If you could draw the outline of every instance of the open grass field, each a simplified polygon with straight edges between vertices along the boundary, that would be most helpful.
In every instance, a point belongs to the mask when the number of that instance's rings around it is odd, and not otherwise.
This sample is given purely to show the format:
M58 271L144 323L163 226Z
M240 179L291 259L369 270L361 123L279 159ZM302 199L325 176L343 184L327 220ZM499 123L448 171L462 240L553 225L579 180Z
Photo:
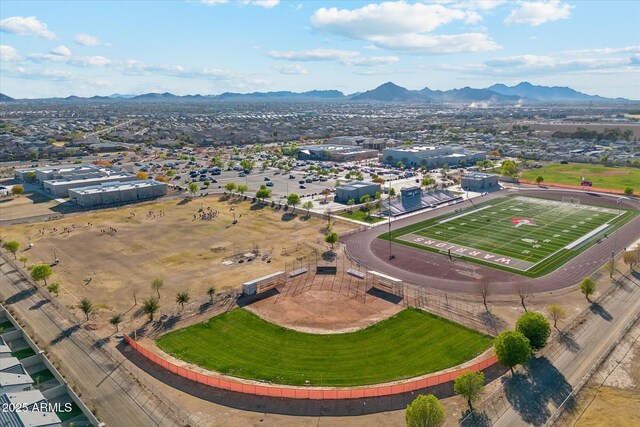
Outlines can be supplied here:
M338 215L344 218L365 222L371 224L379 222L384 220L384 218L380 218L372 215L367 218L367 213L359 209L354 209L351 211L344 212Z
M542 168L524 171L519 177L524 180L535 181L536 177L541 176L545 179L543 183L551 183L580 186L582 176L587 180L592 182L594 188L622 191L628 186L633 187L637 195L640 191L640 169L636 168L614 167L609 167L597 165L579 164L554 164Z
M313 217L307 218L303 210L292 214L237 199L229 200L214 195L190 200L167 200L83 213L52 221L4 226L0 232L4 240L17 240L21 245L16 257L28 256L27 265L52 262L55 254L60 261L48 282L59 282L61 291L57 298L70 307L75 307L82 298L89 297L98 310L91 321L104 321L116 313L126 313L129 320L133 311L138 310L143 299L157 294L149 287L153 278L162 278L165 284L160 291L161 312L177 308L175 300L177 292L188 291L192 302L209 299L205 291L212 286L219 292L240 286L245 281L283 270L286 262L290 264L299 258L304 259L314 250L322 252L329 248L324 239L326 221ZM221 212L217 217L208 220L194 219L201 207ZM339 222L332 227L339 234L358 226ZM258 248L259 254L250 261L244 255ZM234 212L239 223L232 225ZM139 305L134 308L134 291ZM28 250L29 237L34 246ZM104 328L113 330L105 321Z
M423 375L457 365L481 353L491 345L492 338L417 309L405 309L396 315L357 332L337 334L311 334L290 330L266 321L244 309L238 309L212 318L207 322L194 325L162 336L157 341L158 347L175 357L211 370L239 377L282 384L324 386L353 386L380 383Z
M558 266L605 234L611 232L617 222L633 217L634 213L616 209L520 196L505 196L458 213L432 219L393 231L391 235L393 241L422 249L441 252L447 256L457 257L533 276L541 274L550 268ZM386 234L379 237L386 238Z

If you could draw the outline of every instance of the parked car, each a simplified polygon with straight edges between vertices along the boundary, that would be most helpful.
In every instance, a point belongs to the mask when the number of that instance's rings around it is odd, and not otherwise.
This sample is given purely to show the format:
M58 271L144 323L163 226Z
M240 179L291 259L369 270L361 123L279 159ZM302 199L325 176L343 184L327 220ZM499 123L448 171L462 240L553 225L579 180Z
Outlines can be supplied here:
M304 184L300 184L299 187L301 189L306 189L306 186Z
M275 184L271 181L270 181L266 183L266 186L269 187L273 187L274 185Z

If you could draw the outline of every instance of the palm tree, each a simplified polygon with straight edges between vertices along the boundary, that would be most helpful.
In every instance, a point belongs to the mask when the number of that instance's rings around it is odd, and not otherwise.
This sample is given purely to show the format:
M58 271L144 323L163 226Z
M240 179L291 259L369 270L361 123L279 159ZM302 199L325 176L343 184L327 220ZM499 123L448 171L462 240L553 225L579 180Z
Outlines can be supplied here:
M143 301L143 311L148 317L150 321L153 321L154 315L159 309L160 307L159 299L154 297L149 297Z
M181 305L181 309L184 309L184 304L189 302L190 298L188 292L180 292L176 294L176 302Z
M211 299L211 303L213 303L213 299L216 291L214 287L210 287L207 291L207 293Z
M110 318L109 323L116 327L116 332L119 332L119 325L123 320L123 315L119 313L120 314L116 314Z
M158 300L160 298L160 294L159 291L163 286L164 284L163 279L159 278L157 278L153 280L151 284L151 288L157 292L157 296Z
M89 316L93 311L94 313L94 308L91 300L85 297L80 302L79 307L82 312L86 315L86 320L88 321L89 320Z

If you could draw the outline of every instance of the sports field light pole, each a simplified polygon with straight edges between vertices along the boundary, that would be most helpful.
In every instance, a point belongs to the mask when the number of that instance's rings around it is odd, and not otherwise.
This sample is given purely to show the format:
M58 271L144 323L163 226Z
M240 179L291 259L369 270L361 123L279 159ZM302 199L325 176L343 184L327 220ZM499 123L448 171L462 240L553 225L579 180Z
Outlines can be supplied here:
M389 252L389 260L391 260L395 258L396 257L392 254L391 233L391 194L389 194L388 201L388 232Z

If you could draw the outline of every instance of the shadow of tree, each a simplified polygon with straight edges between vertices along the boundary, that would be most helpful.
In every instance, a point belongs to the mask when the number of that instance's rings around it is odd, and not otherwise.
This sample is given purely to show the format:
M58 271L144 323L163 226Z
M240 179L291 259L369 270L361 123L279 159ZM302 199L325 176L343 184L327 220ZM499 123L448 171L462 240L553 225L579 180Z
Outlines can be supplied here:
M36 289L30 288L28 289L24 289L13 295L9 297L5 300L5 304L13 304L19 302L28 298L32 296L36 293Z
M577 353L581 348L579 344L575 340L571 332L559 332L558 341L566 348L573 353Z
M284 221L290 221L296 218L297 216L297 214L289 213L284 213L281 218L283 222Z
M488 427L492 425L492 424L487 414L483 412L479 413L475 412L472 412L467 409L459 420L459 425L465 427Z
M605 320L609 322L613 319L612 315L603 307L598 303L596 302L592 302L589 307L591 312L598 315L604 319Z
M549 403L557 407L570 395L572 388L562 373L545 357L532 358L526 366L527 374L515 373L510 380L505 382L505 396L515 410L526 423L536 426L543 426L551 415Z
M70 338L72 334L79 330L80 329L80 325L73 325L61 331L58 335L58 336L51 340L51 344L54 345L59 343L65 339Z
M487 330L493 331L496 334L507 328L507 323L502 319L494 315L490 311L485 311L478 315L479 320L480 320Z
M39 309L43 306L48 303L50 303L50 301L46 299L42 299L30 307L29 306L29 310L35 310Z
M329 251L325 251L321 256L322 260L329 262L332 262L336 260L336 253L330 250Z

